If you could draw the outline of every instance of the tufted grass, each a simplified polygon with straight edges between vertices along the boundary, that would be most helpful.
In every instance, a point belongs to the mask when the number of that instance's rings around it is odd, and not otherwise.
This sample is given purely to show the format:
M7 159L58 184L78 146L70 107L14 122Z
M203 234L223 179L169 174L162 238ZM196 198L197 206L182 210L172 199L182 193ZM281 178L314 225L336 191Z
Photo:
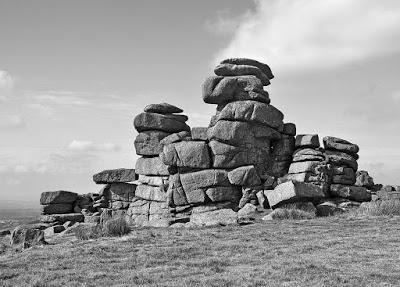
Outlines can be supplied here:
M355 215L362 216L396 216L400 215L400 200L381 200L383 201L379 201L364 203L360 208L354 209L354 211Z
M122 236L131 233L131 228L125 219L121 217L116 217L118 218L113 218L106 221L98 225L80 225L73 229L73 233L78 239L83 240L96 239L101 237L114 236Z
M292 208L278 208L273 211L270 215L274 220L295 220L312 219L316 217L315 212L309 212L304 210Z
M400 217L378 217L354 219L333 216L308 220L258 221L254 225L193 229L161 228L157 229L141 228L127 235L119 237L103 237L93 240L78 240L74 236L64 237L55 243L42 247L35 247L19 253L8 251L0 255L0 286L400 286L400 246L399 242L400 230Z

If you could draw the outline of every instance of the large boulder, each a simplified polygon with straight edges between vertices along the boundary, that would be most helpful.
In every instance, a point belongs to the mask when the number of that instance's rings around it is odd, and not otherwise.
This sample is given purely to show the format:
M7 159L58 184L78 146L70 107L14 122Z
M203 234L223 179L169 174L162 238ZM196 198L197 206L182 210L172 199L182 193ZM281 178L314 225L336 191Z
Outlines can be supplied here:
M137 185L135 193L135 197L147 200L154 201L158 201L162 202L167 200L167 194L163 187L152 186L148 185Z
M216 169L206 169L208 170L203 170L189 173L181 174L180 177L181 182L186 194L193 190L197 190L202 188L206 188L218 186L223 186L230 187L231 185L228 179L228 172L224 170Z
M164 146L163 151L160 155L160 157L164 164L172 166L184 167L199 168L211 168L211 163L208 146L205 142L201 141L188 141L186 142L181 142L170 144Z
M355 158L349 154L342 152L338 151L334 151L326 150L325 153L326 159L331 163L337 166L346 166L352 168L356 172L358 168L358 164Z
M228 225L237 224L237 213L230 209L218 209L220 210L208 211L209 212L196 213L192 214L189 222L195 226L223 226Z
M292 159L292 155L295 149L295 139L293 136L283 135L281 139L277 141L272 142L271 146L272 148L272 156L274 157L278 157L287 156L290 160Z
M255 205L248 203L247 203L238 211L237 216L238 214L238 219L242 219L248 220L248 219L252 220L255 219L257 210L257 208Z
M41 213L44 214L60 214L71 213L73 210L73 205L69 203L57 203L53 204L41 205Z
M229 58L222 61L221 64L226 64L247 65L256 67L260 69L269 79L273 79L274 77L270 68L268 65L252 59L244 58Z
M369 175L367 171L359 170L361 171L357 171L356 176L356 180L355 185L358 186L366 187L366 188L370 189L374 188L375 184L373 178Z
M370 201L371 199L371 194L366 188L357 186L350 186L338 184L333 184L330 186L330 190L331 196L344 198L352 200L359 202Z
M330 136L327 136L323 138L323 143L326 150L335 150L351 154L356 154L360 151L358 145L354 144L343 139L338 138Z
M239 65L233 64L226 63L222 64L219 64L219 65L215 67L214 72L216 75L221 76L238 76L253 75L260 79L263 85L266 86L270 84L270 82L267 76L258 68L253 66L245 65Z
M209 199L213 202L224 202L222 201L238 202L241 196L241 192L239 188L232 186L226 187L228 186L217 186L215 187L211 187L205 190L205 193Z
M296 136L295 144L296 148L316 148L320 147L320 145L319 138L317 134L302 134Z
M326 192L322 186L310 183L298 182L289 181L276 186L273 192L269 192L265 194L269 203L269 205L273 208L280 204L301 201L311 201L320 199L326 197Z
M20 225L22 226L18 226L12 231L11 236L10 243L13 247L17 247L28 248L37 245L42 245L47 243L44 239L44 233L42 229L37 227L33 225Z
M234 121L222 120L218 120L215 125L209 128L207 132L209 141L215 140L237 146L247 146L251 145L261 147L266 147L269 151L269 141L272 139L279 139L280 135L277 131L267 126L253 124L246 122Z
M180 132L174 133L162 139L160 142L161 145L165 145L173 143L178 142L185 140L190 140L191 138L191 132L189 131L182 131Z
M128 202L132 201L135 197L135 192L137 187L135 184L123 183L114 183L106 186L103 190L103 194L108 200L113 201L123 201Z
M166 103L162 103L158 104L152 104L148 105L144 108L144 112L153 113L166 114L179 113L183 112L183 110L173 105Z
M135 168L137 174L145 175L162 176L169 176L168 166L164 164L160 158L161 157L156 157L146 158L142 157L138 159L137 159L136 163Z
M204 81L203 88L203 101L210 104L221 104L232 101L253 100L269 104L270 102L268 92L264 91L262 81L254 76L239 76L233 77L211 76Z
M296 125L293 123L284 123L282 133L286 135L295 136L296 134Z
M150 130L158 130L170 133L174 133L182 131L190 131L190 127L183 122L169 115L165 115L154 113L141 113L135 117L134 122L134 126L138 132L142 132Z
M169 179L169 183L168 187L167 196L168 205L171 206L184 206L188 204L188 202L185 191L182 185L180 178L180 173L176 173L178 174L170 175Z
M250 165L251 166L244 166L237 168L233 170L228 173L228 178L231 184L240 186L244 186L248 187L257 186L261 185L261 181L260 176L259 176L257 171L254 166Z
M213 164L213 168L227 168L225 169L236 168L242 166L251 165L255 165L256 168L265 169L262 171L265 171L269 165L270 154L269 148L260 148L253 146L245 146L241 147L235 146L217 141L212 140L209 144L211 149Z
M284 116L282 112L273 106L268 104L255 101L245 100L247 101L237 101L231 102L224 104L219 105L217 109L217 113L216 120L244 121L250 122L254 122L269 126L276 129L283 129L283 120Z
M94 175L93 176L93 181L98 184L103 184L121 182L130 182L135 181L136 177L135 171L134 169L130 169L120 168L121 169L105 170Z
M145 131L140 133L139 133L134 142L136 153L137 155L150 156L156 156L160 154L162 152L163 146L160 141L171 134L166 132L160 131Z
M72 203L76 201L78 197L77 193L66 191L60 190L58 191L54 191L42 192L40 199L40 204L43 205L51 204L66 203Z

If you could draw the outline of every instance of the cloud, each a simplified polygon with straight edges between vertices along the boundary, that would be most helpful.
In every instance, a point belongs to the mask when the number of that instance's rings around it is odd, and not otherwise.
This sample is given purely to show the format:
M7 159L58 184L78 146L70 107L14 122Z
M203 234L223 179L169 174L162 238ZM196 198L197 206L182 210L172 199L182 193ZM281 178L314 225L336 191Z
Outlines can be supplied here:
M6 71L2 70L0 70L0 89L3 89L8 90L13 88L15 81L11 74Z
M0 130L17 130L26 127L26 123L24 119L19 115L3 115L5 116L0 116Z
M400 1L394 0L381 1L377 0L273 0L269 1L255 0L255 11L246 13L229 44L216 55L216 61L229 57L251 57L270 64L274 70L297 71L305 69L320 69L331 68L376 56L399 52L400 48Z
M105 143L97 144L90 141L86 141L74 140L68 144L67 149L67 150L81 152L99 152L97 151L106 152L116 152L120 150L120 146L116 144L112 143Z

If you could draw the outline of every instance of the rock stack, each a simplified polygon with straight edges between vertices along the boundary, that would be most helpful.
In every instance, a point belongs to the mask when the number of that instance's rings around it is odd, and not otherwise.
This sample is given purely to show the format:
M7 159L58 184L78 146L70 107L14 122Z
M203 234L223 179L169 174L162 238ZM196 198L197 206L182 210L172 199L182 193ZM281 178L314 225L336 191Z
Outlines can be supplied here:
M332 183L330 187L330 195L333 197L343 198L360 202L371 200L371 194L365 187L355 186L356 180L356 174L358 167L357 161L359 157L358 155L359 147L355 144L339 138L327 136L323 138L323 141L325 149L325 156L327 161L332 167Z
M273 186L276 178L285 175L289 167L294 149L294 136L296 132L295 124L283 124L284 114L271 104L268 92L264 90L264 86L270 85L270 80L274 77L268 65L249 59L228 59L223 61L214 70L216 76L208 77L203 86L203 100L209 104L217 104L217 112L212 118L207 132L212 158L212 167L214 168L230 170L230 183L242 188L242 198L238 207L242 207L249 202L256 203L263 200L262 191L266 181L268 186Z
M323 149L320 148L319 136L316 134L305 134L296 136L295 144L296 150L293 155L293 159L285 179L300 182L312 183L320 187L324 193L328 195L330 179L331 166L326 162Z
M76 209L76 204L79 197L77 193L66 191L61 190L59 191L54 191L42 192L40 200L41 208L41 212L40 221L46 223L58 224L62 224L67 221L82 222L83 220L83 215L80 213L74 213L74 209Z
M93 200L92 209L83 209L82 212L85 216L85 222L99 222L110 217L126 216L129 205L134 199L136 186L133 182L136 180L136 174L134 169L128 169L120 168L122 169L105 170L93 176L93 181L97 184L103 184L104 186L98 194L92 195Z
M136 163L136 172L139 176L136 182L135 200L129 205L128 214L132 219L134 224L141 225L168 225L170 215L167 203L167 193L170 173L174 172L162 161L159 155L163 150L163 144L176 141L190 136L190 128L186 123L188 116L181 114L183 110L175 106L165 103L159 104L152 104L145 107L144 112L136 116L134 120L134 127L139 133L135 141L135 145L136 153L141 156Z

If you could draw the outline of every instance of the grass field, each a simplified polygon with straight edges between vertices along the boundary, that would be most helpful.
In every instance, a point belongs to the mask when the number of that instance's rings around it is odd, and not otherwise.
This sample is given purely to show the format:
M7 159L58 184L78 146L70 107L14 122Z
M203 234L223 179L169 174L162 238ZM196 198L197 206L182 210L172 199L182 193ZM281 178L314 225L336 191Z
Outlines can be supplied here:
M5 249L0 257L0 286L7 286L400 286L400 217L379 217L364 219L349 219L339 216L327 218L299 221L282 221L260 222L252 225L197 229L137 229L127 236L116 238L102 238L95 240L79 241L71 237L63 242L42 247L37 247L18 253Z

